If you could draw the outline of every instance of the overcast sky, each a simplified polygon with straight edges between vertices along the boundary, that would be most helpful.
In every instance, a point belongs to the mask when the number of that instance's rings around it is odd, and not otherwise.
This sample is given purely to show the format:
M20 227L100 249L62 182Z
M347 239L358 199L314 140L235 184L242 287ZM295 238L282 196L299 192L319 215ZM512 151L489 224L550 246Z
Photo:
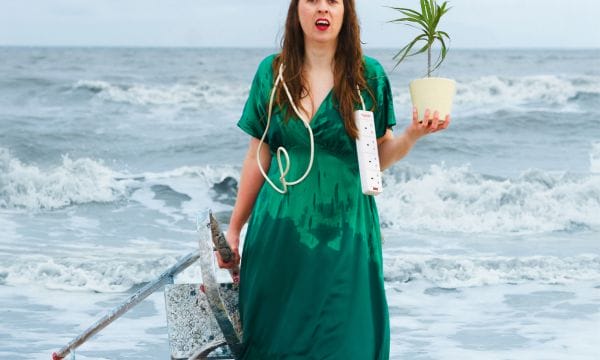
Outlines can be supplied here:
M0 0L0 45L125 46L212 46L239 47L273 47L278 46L288 1L282 0L222 0L218 1L200 0ZM600 0L450 0L451 9L439 27L450 34L453 48L505 48L509 47L600 48ZM362 38L367 47L399 47L414 34L409 27L386 23L400 14L384 6L417 7L419 0L356 0L362 27Z

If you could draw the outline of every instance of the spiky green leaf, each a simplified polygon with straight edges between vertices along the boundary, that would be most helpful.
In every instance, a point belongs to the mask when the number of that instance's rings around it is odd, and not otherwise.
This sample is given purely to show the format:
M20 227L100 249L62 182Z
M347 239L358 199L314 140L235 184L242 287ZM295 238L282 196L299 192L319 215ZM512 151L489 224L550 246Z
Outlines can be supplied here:
M424 30L427 29L427 24L420 20L415 19L411 18L401 18L390 21L390 22L397 23L405 23L407 22L412 23L416 23L420 25L421 26L420 30Z
M447 47L445 42L443 38L443 36L436 35L436 40L438 40L441 44L441 48L440 55L436 61L432 71L435 71L441 64L444 60L447 54Z
M427 39L425 34L422 34L414 39L408 44L399 51L393 58L394 59L398 59L395 66L396 68L406 57L415 55L419 53L419 52L414 53L410 53L410 52L417 42L426 40Z
M430 2L428 1L430 0L420 0L421 2L421 7L423 16L427 19L430 19L432 15L432 11Z
M433 44L438 40L441 45L441 50L434 64L434 70L438 68L444 60L447 54L447 46L445 40L450 40L450 36L445 32L436 30L443 15L447 13L449 9L447 0L438 5L436 0L419 0L421 12L406 8L396 7L390 7L404 15L403 17L389 21L391 22L406 25L419 30L421 33L400 50L393 58L397 60L395 68L407 57L412 56L426 52L431 52ZM426 43L417 50L414 49L417 43L423 41ZM430 72L428 68L428 76Z
M405 12L414 16L418 17L422 17L422 14L412 9L407 8L389 7L392 9L405 13Z

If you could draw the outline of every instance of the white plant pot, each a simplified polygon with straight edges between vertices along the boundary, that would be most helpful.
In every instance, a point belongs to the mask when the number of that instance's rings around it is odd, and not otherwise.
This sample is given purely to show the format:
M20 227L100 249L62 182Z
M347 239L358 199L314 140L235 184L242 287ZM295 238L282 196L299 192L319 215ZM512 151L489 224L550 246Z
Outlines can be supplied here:
M409 87L413 106L417 108L419 120L423 120L426 109L430 109L431 118L433 118L433 113L437 110L441 121L445 120L446 115L451 114L453 100L456 90L456 85L454 80L445 78L430 77L428 78L417 79L410 82Z

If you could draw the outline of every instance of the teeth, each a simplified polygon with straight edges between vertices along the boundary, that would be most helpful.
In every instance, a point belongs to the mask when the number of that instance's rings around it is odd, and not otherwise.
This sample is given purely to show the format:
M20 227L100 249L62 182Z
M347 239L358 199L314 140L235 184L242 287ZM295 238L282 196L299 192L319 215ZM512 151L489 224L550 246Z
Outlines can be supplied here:
M329 25L329 22L325 20L318 20L316 23L316 25Z

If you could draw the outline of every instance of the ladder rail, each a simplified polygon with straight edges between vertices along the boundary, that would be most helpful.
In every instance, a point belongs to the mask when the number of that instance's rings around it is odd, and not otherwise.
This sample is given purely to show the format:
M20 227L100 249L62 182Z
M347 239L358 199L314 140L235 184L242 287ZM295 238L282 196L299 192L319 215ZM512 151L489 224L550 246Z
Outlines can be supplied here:
M187 255L181 259L174 265L161 274L157 279L149 283L132 295L124 302L120 305L107 313L101 318L57 352L52 354L52 360L61 360L74 350L115 320L156 291L162 288L165 284L169 284L173 283L173 278L178 274L187 268L199 259L200 255L199 249Z

